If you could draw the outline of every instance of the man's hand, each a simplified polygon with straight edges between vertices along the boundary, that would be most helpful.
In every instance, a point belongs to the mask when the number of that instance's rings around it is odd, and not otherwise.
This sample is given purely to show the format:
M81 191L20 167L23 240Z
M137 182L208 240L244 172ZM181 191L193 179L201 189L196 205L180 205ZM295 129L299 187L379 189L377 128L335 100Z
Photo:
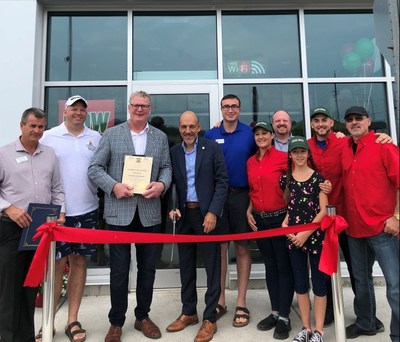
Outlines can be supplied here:
M117 199L128 198L133 196L133 187L130 186L124 183L116 183L113 188L113 191Z
M12 204L11 206L3 210L4 214L5 214L13 221L18 224L19 227L24 228L28 226L32 220L31 216L25 211L23 209L16 207Z
M375 135L377 138L375 141L375 143L379 143L383 144L388 143L392 143L393 141L391 137L385 133L375 133Z
M258 229L256 225L256 222L253 215L251 211L247 210L246 213L248 223L250 227L253 231L257 231Z
M384 229L383 231L388 234L395 236L399 236L399 221L393 216L386 220L384 225Z
M180 219L181 217L181 213L179 209L174 209L176 210L171 210L169 213L169 217L173 222L174 216L174 215L178 218L176 219Z
M343 133L339 131L334 133L337 139L338 138L343 138L347 136Z
M208 212L205 217L204 219L203 226L204 227L203 230L205 234L209 233L213 230L214 230L216 226L217 218L215 214L210 212Z
M325 180L323 183L319 183L319 186L322 191L324 194L329 195L331 193L332 189L332 185L330 181L329 180Z
M164 184L161 182L150 182L146 188L146 191L142 194L144 198L148 199L155 198L159 198L163 192L165 188Z
M57 224L57 225L62 226L64 225L66 219L65 217L65 213L60 213L60 215L58 219L56 220Z

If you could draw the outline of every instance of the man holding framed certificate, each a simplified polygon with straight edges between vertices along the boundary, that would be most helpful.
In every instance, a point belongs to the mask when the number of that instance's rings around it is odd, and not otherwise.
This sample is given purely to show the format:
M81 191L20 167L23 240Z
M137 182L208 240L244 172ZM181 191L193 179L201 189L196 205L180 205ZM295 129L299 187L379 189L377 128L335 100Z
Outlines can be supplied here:
M161 205L160 198L168 188L171 182L172 172L169 153L167 136L163 132L148 124L148 119L151 112L151 98L145 91L139 91L130 95L128 107L129 117L128 121L106 130L89 166L88 173L90 179L105 192L104 217L109 226L109 230L136 232L151 232L158 233L161 229ZM105 342L121 340L122 328L125 322L128 305L128 286L131 255L131 244L110 244L110 267L111 271L110 282L111 308L109 314L110 328L105 338ZM137 268L137 286L136 291L137 305L135 309L135 329L142 331L145 336L154 339L161 338L161 332L149 317L150 306L152 301L157 245L153 244L136 244ZM138 185L124 183L122 179L125 165L125 172L134 177L135 172L140 180L144 179L150 169L150 182L145 186L144 191L137 189ZM134 161L144 162L144 158L152 157L152 166L145 168L131 167L125 160L126 156L139 156Z

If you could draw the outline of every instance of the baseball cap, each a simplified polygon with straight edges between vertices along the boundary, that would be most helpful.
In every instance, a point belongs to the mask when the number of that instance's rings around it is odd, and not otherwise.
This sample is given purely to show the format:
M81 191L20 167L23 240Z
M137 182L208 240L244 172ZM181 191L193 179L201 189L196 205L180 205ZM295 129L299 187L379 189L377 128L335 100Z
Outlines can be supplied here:
M272 133L274 132L271 124L263 121L259 122L257 122L252 129L253 133L254 133L257 128L262 128Z
M298 148L309 149L309 145L307 141L304 137L300 136L293 136L289 138L289 143L288 150L289 152L296 148Z
M330 113L326 108L322 107L317 107L319 108L315 108L311 113L311 119L314 115L321 114L326 115L328 117L332 119L332 117Z
M86 107L88 106L87 102L82 96L78 95L74 95L69 98L68 99L65 104L65 108L66 108L72 105L76 102L78 101L82 101Z
M344 118L345 118L350 115L359 115L369 117L369 115L365 108L361 106L352 106L346 110Z

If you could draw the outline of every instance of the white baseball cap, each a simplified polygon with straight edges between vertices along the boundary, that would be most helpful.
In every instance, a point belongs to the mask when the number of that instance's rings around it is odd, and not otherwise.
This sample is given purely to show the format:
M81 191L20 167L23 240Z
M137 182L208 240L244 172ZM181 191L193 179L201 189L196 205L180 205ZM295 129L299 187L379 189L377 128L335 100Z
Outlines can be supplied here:
M82 96L78 95L74 95L69 98L68 99L65 104L65 108L66 108L72 105L76 102L78 101L82 101L86 107L88 106L87 102Z

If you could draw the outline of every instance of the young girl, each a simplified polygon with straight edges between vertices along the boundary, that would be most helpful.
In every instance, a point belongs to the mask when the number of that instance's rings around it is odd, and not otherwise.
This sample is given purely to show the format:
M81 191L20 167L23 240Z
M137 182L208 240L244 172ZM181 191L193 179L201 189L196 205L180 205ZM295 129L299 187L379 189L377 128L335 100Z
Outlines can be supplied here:
M292 342L322 342L324 319L326 307L326 295L325 274L318 270L318 266L324 237L324 233L319 229L310 230L287 235L289 252L295 281L295 287L303 328ZM282 225L283 227L320 221L326 215L327 195L320 190L319 184L324 181L322 175L317 172L307 141L302 137L294 136L289 141L287 174L281 176L280 183L285 192L284 196L288 203L288 211ZM311 327L308 259L311 270L311 277L314 296L314 309L315 329L313 333Z

